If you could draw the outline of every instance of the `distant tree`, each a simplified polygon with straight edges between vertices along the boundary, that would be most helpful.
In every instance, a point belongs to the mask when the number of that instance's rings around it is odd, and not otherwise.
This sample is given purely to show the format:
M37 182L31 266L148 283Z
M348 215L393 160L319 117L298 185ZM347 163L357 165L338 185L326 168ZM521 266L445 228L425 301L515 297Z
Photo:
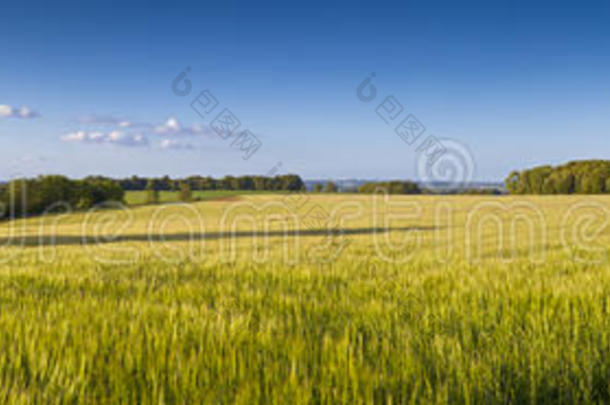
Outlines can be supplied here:
M520 177L520 173L517 171L512 171L506 179L505 182L506 187L510 194L519 194Z
M552 173L549 177L545 178L543 182L542 193L545 194L560 194L559 192L559 188L558 173Z
M42 176L33 181L29 181L28 194L28 210L34 213L44 212L52 205L62 202L73 206L78 197L78 189L75 182L63 176L55 175Z
M322 192L323 188L323 185L320 183L315 183L313 187L313 192L318 193Z
M81 180L73 180L63 176L53 175L35 178L14 180L8 183L0 184L0 219L15 215L20 216L41 214L59 202L66 203L77 209L86 209L106 201L123 201L126 190L145 191L147 203L157 203L160 199L159 192L178 190L180 200L189 202L192 198L192 190L243 190L296 191L305 190L305 184L298 175L288 174L271 177L257 176L227 176L221 179L196 175L181 179L172 179L167 175L160 178L146 178L134 176L123 179L113 179L101 176L89 176ZM326 192L336 192L337 188L334 182Z
M351 185L347 186L344 186L343 191L343 193L357 193L358 191L358 187L355 185Z
M550 181L554 186L554 190L553 190L555 194L570 194L574 192L574 176L572 173L565 171L555 171L549 177Z
M254 185L254 181L252 176L242 176L237 179L238 187L239 190L253 190L255 189Z
M226 176L220 180L222 190L235 190L234 186L235 187L237 183L235 178L232 176Z
M176 184L167 174L160 179L156 179L156 183L159 190L171 191L176 190Z
M96 179L85 179L83 182L83 197L94 205L102 202L111 201L115 201L122 202L124 197L124 191L117 182L111 179L98 178Z
M231 176L230 185L230 189L233 190L240 190L241 188L241 183L240 178L232 177Z
M3 208L0 213L0 217L40 215L44 213L61 203L77 209L85 209L105 201L123 201L124 191L117 181L98 176L88 178L81 180L72 180L57 174L28 179L19 179L13 180L2 187L0 206Z
M200 183L201 185L201 190L211 190L215 189L215 181L213 178L209 177L206 177L202 178Z
M184 180L188 182L192 190L201 190L201 180L202 180L201 176L190 176L185 179Z
M280 182L280 189L288 191L299 191L305 189L305 185L301 178L297 175L290 174L282 176L279 180Z
M155 204L159 203L160 199L160 193L157 186L156 181L153 179L149 179L146 186L147 198L147 203L151 204Z
M192 200L192 195L191 188L188 182L184 181L180 181L179 184L179 200L183 202L188 202Z
M519 172L512 172L505 181L507 190L512 194L589 194L610 193L609 183L610 173L610 161L598 160L590 160L588 161L574 161L557 167L541 166Z
M552 168L549 166L541 166L525 172L522 177L523 177L528 189L531 190L531 193L538 194L542 194L543 192L545 180L552 172Z
M338 192L338 187L335 182L329 181L325 183L323 190L323 192L328 193L334 193Z
M592 172L584 175L581 179L580 193L585 194L599 194L603 193L605 185L605 180L599 172Z
M420 188L416 183L408 181L389 181L385 182L369 182L362 185L358 189L358 193L373 193L378 190L382 190L390 194L420 194L421 192Z
M25 179L15 179L6 184L5 200L2 204L4 209L2 211L3 217L19 217L33 214L31 207L31 200L30 196L32 188L32 180Z
M254 176L253 181L254 189L257 190L261 190L261 191L266 189L266 177L258 176Z

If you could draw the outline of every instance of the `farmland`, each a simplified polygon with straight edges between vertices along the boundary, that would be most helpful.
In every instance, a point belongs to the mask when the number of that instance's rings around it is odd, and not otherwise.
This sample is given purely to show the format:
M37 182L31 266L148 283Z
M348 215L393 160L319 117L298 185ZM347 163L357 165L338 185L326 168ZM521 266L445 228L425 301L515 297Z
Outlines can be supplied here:
M229 199L237 196L262 194L264 193L269 194L269 192L234 190L211 190L203 191L197 190L192 193L192 199L196 201L203 201L221 199ZM126 204L131 206L144 205L147 203L147 191L127 191L125 197ZM179 193L175 191L159 191L159 202L164 203L174 203L179 202Z
M610 229L607 225L610 196L478 197L323 195L294 196L251 194L204 199L195 203L110 208L16 220L0 225L0 401L4 404L466 404L610 403Z

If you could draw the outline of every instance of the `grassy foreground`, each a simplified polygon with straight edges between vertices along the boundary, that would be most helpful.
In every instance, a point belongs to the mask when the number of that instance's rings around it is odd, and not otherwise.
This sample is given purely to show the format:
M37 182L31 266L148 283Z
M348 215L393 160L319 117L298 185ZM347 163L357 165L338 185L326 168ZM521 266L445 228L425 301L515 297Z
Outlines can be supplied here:
M0 272L0 404L561 404L610 403L610 230L605 223L610 197L399 197L373 202L369 196L311 196L303 206L281 209L282 196L251 195L237 201L206 201L186 206L142 206L129 211L102 211L13 222L18 238L8 241L9 223L0 226L2 242ZM344 232L329 236L308 213L321 210L332 215L332 226ZM244 203L267 208L258 213ZM255 243L251 230L258 229ZM296 214L296 225L288 221Z

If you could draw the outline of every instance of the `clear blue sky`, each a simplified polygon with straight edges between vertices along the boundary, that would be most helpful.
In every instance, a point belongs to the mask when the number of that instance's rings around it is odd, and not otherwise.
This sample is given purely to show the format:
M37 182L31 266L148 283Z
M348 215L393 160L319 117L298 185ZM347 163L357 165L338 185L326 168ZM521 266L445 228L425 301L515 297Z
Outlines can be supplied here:
M296 172L307 178L417 178L416 151L400 139L374 112L377 105L391 94L426 126L427 134L456 140L469 147L476 164L476 180L501 180L512 169L576 159L610 157L610 1L539 1L263 2L227 1L207 2L12 2L2 4L0 15L0 176L11 174L61 173L78 177L90 174L112 175L265 174L280 160L283 172ZM202 89L208 89L219 99L219 108L229 108L264 144L248 161L226 141L209 131L209 122L194 114L189 102ZM180 98L171 91L172 80L189 65L193 94ZM373 71L378 99L365 104L356 97L356 87Z

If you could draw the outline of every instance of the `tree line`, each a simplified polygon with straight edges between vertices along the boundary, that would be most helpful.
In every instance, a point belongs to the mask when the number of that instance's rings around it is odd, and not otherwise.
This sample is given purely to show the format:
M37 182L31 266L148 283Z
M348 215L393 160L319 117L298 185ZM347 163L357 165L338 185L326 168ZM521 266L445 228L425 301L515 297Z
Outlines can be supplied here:
M358 193L373 194L376 190L381 189L390 194L421 194L422 191L417 183L409 181L384 181L382 182L369 182L362 185L358 187Z
M514 171L506 178L505 183L507 190L512 194L595 194L610 193L610 161L600 160L590 160L586 161L576 161L555 167L547 165L521 171Z
M273 176L226 176L222 178L215 178L208 176L191 176L181 179L173 179L167 176L153 178L134 176L122 179L116 179L100 176L92 176L76 180L60 175L50 175L27 179L18 179L5 183L0 183L0 218L17 217L43 214L59 202L67 204L73 209L87 209L106 201L124 202L125 191L146 191L148 203L159 202L159 192L164 191L177 191L181 201L191 201L192 191L221 190L284 191L305 191L305 184L300 176L292 174ZM508 190L513 193L535 193L610 192L610 161L593 161L591 162L575 162L555 168L548 166L512 173L506 181ZM353 190L359 193L370 194L381 188L390 194L416 194L429 193L429 190L423 189L414 181L375 181L366 183ZM340 191L336 183L328 180L325 184L318 183L313 186L313 192L335 193ZM475 193L483 193L480 189Z
M191 201L191 190L250 190L273 191L296 191L305 189L305 184L299 176L290 174L272 177L256 176L226 176L220 179L215 179L211 177L191 176L184 179L170 179L168 175L160 178L150 178L133 176L126 179L116 179L100 176L90 176L83 179L76 180L60 175L50 175L12 180L6 183L0 183L0 219L38 215L48 212L61 203L66 204L72 209L80 210L90 208L100 203L108 201L124 202L125 191L145 190L149 193L148 202L158 202L158 192L163 191L178 191L180 201Z
M382 190L390 194L419 194L423 192L416 183L409 181L397 181L380 181L368 182L356 187L348 189L344 189L343 192L354 193L372 194L378 190ZM340 191L338 185L332 181L327 181L323 183L314 183L312 190L315 193L336 193Z
M121 187L127 191L137 191L152 189L160 191L178 191L186 185L192 190L198 190L202 191L213 190L241 190L264 191L295 191L302 190L306 187L303 181L298 175L290 174L272 177L262 176L227 176L218 179L207 176L190 176L183 179L172 179L168 176L156 178L152 178L133 176L129 178L116 180Z
M103 178L88 178L80 180L74 180L58 175L51 175L28 179L16 179L0 185L0 218L9 218L39 215L57 208L58 203L68 204L71 209L87 209L106 201L123 201L124 191L117 182Z

